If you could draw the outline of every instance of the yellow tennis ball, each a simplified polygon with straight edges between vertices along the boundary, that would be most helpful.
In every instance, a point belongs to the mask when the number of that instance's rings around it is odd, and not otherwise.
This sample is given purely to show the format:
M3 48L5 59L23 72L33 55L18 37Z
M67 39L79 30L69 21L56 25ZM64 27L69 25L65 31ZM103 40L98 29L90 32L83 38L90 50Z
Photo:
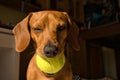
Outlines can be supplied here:
M44 72L47 73L52 74L56 73L60 70L61 70L65 63L65 57L63 52L61 55L54 58L44 58L38 55L36 55L36 63L39 69Z

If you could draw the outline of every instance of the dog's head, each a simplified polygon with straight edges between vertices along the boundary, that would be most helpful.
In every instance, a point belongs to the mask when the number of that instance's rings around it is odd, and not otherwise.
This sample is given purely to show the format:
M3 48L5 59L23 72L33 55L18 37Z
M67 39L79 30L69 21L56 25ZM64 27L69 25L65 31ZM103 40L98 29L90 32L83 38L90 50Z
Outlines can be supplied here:
M25 50L29 44L30 42L31 37L35 43L36 49L36 53L44 57L56 57L54 56L58 55L64 51L65 45L68 43L70 47L71 47L75 50L79 50L80 46L79 48L78 38L79 30L75 23L72 21L66 12L50 11L39 11L41 12L37 12L31 13L24 19L19 23L17 24L13 30L13 31L15 35L16 47L16 51L21 52Z

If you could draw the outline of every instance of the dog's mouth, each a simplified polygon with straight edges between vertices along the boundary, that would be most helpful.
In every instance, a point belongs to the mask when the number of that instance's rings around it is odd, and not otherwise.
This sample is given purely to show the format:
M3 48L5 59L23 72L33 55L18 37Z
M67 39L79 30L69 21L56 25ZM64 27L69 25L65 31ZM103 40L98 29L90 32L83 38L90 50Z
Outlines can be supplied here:
M36 49L36 53L38 53L41 57L46 58L55 58L61 55L62 52L63 54L64 50L65 49L57 47L53 46L54 47L44 47L43 49L40 47Z
M56 74L52 74L46 73L44 74L48 77L52 77Z

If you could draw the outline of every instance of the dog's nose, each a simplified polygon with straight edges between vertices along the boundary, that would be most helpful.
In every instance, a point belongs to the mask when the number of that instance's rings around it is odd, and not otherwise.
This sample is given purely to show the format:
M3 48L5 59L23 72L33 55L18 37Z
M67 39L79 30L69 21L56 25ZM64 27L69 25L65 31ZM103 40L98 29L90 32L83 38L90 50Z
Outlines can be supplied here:
M57 47L54 45L46 45L44 48L44 52L45 56L46 56L50 58L55 57L56 56L58 51L58 47Z

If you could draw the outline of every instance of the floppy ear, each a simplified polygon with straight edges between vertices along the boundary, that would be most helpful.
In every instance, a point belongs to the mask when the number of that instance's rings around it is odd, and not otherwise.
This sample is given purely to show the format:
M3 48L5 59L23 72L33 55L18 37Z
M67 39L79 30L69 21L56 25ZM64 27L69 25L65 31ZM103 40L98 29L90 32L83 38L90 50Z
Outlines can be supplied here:
M70 47L76 51L79 51L80 50L79 39L79 29L77 25L76 25L74 21L71 20L67 13L64 12L64 13L67 17L69 25L68 36L68 43Z
M17 52L21 52L25 50L29 44L30 40L30 36L28 28L29 22L29 20L31 16L31 14L30 14L19 23L14 27L13 32L15 37L16 49Z

